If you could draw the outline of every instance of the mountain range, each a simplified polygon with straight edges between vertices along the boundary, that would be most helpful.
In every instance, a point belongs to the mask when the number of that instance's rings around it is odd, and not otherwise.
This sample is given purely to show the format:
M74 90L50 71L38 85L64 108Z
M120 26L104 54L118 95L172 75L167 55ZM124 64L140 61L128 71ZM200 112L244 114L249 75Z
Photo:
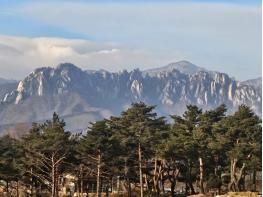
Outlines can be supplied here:
M218 106L223 103L226 104L229 109L228 113L232 113L239 105L244 104L249 106L260 116L262 112L261 103L262 102L261 77L256 79L240 82L226 74L214 71L209 71L203 68L197 66L187 61L180 61L163 67L142 71L138 69L130 71L110 72L103 70L83 70L70 63L63 63L54 68L48 67L39 68L35 70L22 80L18 82L14 81L0 79L0 129L2 131L19 123L29 123L49 119L55 110L59 114L66 120L68 130L80 130L84 129L88 126L89 122L108 117L112 115L118 115L133 102L142 101L148 104L157 106L156 110L161 115L169 116L171 114L182 114L188 104L193 104L197 105L205 110Z

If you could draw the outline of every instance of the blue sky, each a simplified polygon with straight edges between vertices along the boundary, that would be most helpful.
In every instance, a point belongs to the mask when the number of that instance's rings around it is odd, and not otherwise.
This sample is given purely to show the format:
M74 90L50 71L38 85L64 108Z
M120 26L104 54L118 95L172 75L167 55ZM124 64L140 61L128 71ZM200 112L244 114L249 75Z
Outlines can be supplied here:
M212 3L219 2L228 3L247 4L261 4L261 0L162 0L162 2L214 2ZM129 3L140 2L138 3L145 2L160 2L160 0L74 0L74 2L78 2L97 3L116 3L114 2L123 3ZM3 3L7 5L12 5L23 2L33 2L36 0L22 0L24 1L18 0L2 0L0 1L3 5ZM72 2L72 0L57 0L60 2ZM40 1L45 2L49 1L50 2L55 1L53 0L37 0Z
M168 0L164 1L150 0L140 1L136 0L118 1L109 0L99 1L70 0L44 1L32 1L27 0L21 1L0 0L1 5L0 10L0 77L15 78L22 78L35 68L41 66L54 66L60 62L71 62L85 69L103 69L114 71L125 69L131 70L135 68L146 69L161 66L175 61L186 60L205 68L227 73L241 80L257 77L261 75L261 1L255 0L227 0L223 1L217 0Z

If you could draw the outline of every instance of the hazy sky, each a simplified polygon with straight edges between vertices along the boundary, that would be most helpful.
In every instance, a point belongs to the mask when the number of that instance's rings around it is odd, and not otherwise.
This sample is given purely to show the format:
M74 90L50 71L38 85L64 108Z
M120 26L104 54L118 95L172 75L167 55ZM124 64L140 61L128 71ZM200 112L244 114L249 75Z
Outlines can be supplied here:
M181 60L187 60L199 66L209 69L227 73L241 80L261 76L261 0L219 0L215 1L209 0L170 0L118 1L57 0L20 1L0 0L0 77L21 79L37 67L48 66L54 66L62 62L71 62L85 69L104 69L112 71L137 68L144 69L161 66Z

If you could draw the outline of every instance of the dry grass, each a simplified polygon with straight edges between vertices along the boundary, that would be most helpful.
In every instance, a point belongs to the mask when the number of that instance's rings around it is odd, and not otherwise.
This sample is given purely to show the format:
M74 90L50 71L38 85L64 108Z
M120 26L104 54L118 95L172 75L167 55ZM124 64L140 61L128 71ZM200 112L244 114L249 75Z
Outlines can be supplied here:
M210 197L208 195L202 194L198 194L189 196L190 197Z
M257 197L258 195L258 193L256 192L229 192L228 195L228 197Z

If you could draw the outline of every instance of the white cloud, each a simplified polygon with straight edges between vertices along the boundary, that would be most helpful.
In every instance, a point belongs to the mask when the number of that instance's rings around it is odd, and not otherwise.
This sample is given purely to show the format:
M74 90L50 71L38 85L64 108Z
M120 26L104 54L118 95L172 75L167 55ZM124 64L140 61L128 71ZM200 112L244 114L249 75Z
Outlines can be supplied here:
M242 5L226 3L193 2L139 3L86 3L82 1L73 2L47 1L43 2L31 1L26 3L21 3L9 9L9 12L30 22L56 27L82 35L88 35L95 41L49 38L15 38L7 39L5 43L0 42L0 53L4 47L8 57L12 54L20 53L17 58L22 71L23 64L29 71L29 68L42 65L53 65L60 62L69 61L86 68L102 68L110 70L116 70L126 68L139 67L144 68L166 64L170 62L185 59L208 69L226 72L240 79L246 79L258 76L261 69L261 5ZM0 58L0 66L13 64L9 70L16 65L14 59Z
M5 71L1 77L16 78L23 78L35 68L45 66L55 66L62 62L70 62L85 69L104 69L112 71L117 71L121 69L132 69L142 65L150 67L154 65L162 65L166 64L166 59L158 58L154 57L146 51L142 50L137 50L127 49L117 45L105 43L105 44L93 42L87 40L44 37L36 38L20 37L1 35L0 38L0 69Z
M215 39L237 43L243 38L251 38L249 43L257 41L252 36L259 36L261 27L261 6L249 6L221 3L181 3L148 3L120 4L122 3L103 4L76 2L59 3L55 1L53 2L39 2L27 4L17 7L14 12L35 21L53 25L74 31L87 34L99 39L126 42L141 44L154 45L153 39L171 47L167 41L171 41L174 37L173 44L180 44L179 38L194 40L198 38L200 42L206 39L215 41Z

